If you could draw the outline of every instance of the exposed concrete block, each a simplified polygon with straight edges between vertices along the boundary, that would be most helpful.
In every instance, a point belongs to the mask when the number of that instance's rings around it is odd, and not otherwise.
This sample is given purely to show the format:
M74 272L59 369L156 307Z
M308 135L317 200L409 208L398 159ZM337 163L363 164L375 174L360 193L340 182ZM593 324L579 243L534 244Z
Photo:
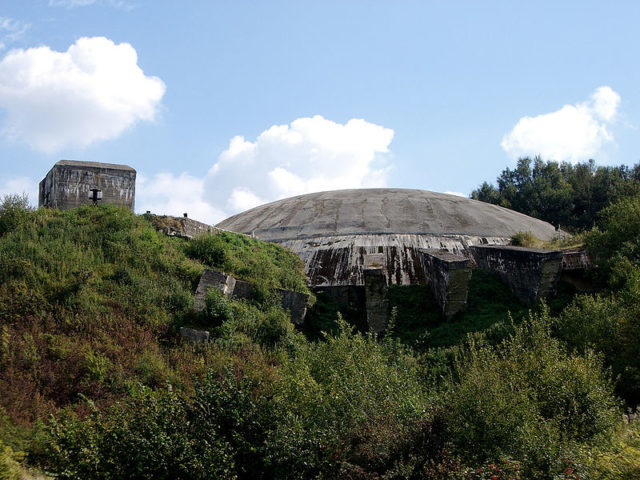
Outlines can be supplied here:
M235 287L233 294L234 298L244 299L251 299L253 296L253 290L252 285L248 282L241 280L236 280Z
M365 269L363 273L365 286L365 304L368 326L376 333L383 331L387 327L389 307L388 294L388 289L384 273L382 268L374 268L370 269Z
M284 310L288 311L290 313L290 317L293 323L297 325L303 325L306 314L309 296L307 294L286 290L279 289L278 292L281 298L281 304Z
M478 267L497 274L502 281L507 284L516 297L525 303L532 304L555 293L561 271L563 255L561 251L554 251L506 246L471 246L470 250Z
M421 251L423 265L427 280L441 309L441 313L445 319L449 319L466 308L467 301L469 280L471 276L471 260L462 256L435 250Z
M206 306L206 295L209 288L217 288L226 296L231 296L234 292L236 284L236 279L229 275L223 273L205 269L200 279L196 292L194 300L194 308L197 312L203 310Z
M199 344L204 343L208 343L210 335L210 332L203 330L198 330L184 327L180 327L180 333L181 337L186 341L190 343Z
M217 288L227 297L233 296L234 298L250 300L254 298L254 293L252 285L248 282L236 279L232 276L223 273L210 270L205 270L202 275L194 299L194 309L201 312L206 306L206 295L209 288ZM281 305L285 310L289 311L292 322L298 325L302 324L306 315L309 295L283 289L279 289L275 291L280 297Z

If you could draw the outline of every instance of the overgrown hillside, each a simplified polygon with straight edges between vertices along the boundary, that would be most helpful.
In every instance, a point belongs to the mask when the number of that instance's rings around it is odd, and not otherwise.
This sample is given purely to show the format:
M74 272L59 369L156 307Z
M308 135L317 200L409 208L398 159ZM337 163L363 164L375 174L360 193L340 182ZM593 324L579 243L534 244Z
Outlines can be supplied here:
M640 474L640 430L621 421L623 408L637 402L639 356L640 276L635 236L640 199L611 207L602 218L601 230L586 239L596 256L606 257L602 272L612 289L597 296L578 296L569 308L539 306L531 313L526 312L488 276L470 287L470 312L448 324L439 324L429 312L431 299L417 288L393 291L395 329L379 336L355 330L321 297L315 312L318 328L306 335L296 331L271 291L274 287L306 291L301 260L283 249L238 234L209 235L192 241L159 235L148 220L116 207L89 207L71 211L29 210L20 197L6 197L0 208L0 478L17 478L27 463L61 479L347 478L351 479L548 478L637 478ZM231 300L211 290L203 313L192 310L192 294L205 264L252 282L256 294L252 302ZM208 345L191 346L178 342L177 328L188 323L206 326L213 334Z

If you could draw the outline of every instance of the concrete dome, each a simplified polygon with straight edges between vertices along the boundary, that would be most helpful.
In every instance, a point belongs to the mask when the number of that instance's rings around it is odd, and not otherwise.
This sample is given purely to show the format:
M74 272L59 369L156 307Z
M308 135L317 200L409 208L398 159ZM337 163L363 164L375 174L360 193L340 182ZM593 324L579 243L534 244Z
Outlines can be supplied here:
M305 262L312 285L362 285L362 270L371 263L385 268L388 283L408 284L424 282L422 269L417 264L420 250L439 250L469 257L468 247L472 245L506 245L514 233L526 231L545 241L554 238L555 230L551 224L501 207L457 196L420 190L386 189L358 189L322 192L296 196L256 207L220 222L217 228L254 235L263 240L279 243L300 255Z
M509 237L520 231L529 231L542 240L552 239L556 230L548 223L505 208L457 196L421 190L379 188L330 191L297 196L262 205L231 217L218 224L220 228L254 235L264 240L281 241L299 238L334 235L387 234L470 235L476 236Z

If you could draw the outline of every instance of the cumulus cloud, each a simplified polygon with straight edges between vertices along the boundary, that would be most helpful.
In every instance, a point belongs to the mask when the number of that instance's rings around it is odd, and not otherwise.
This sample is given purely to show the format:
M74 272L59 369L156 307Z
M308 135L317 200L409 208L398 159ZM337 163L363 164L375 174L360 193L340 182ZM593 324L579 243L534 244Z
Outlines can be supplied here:
M605 145L613 142L614 138L609 128L616 117L621 99L619 94L607 85L596 89L587 101L572 105L566 105L557 111L532 117L527 116L520 119L510 133L504 136L501 146L512 158L539 155L549 160L577 162L595 157Z
M190 217L209 223L216 223L231 215L267 202L294 195L332 189L385 186L387 173L390 167L388 163L389 146L394 134L393 130L358 119L349 120L345 125L318 116L296 119L288 125L275 125L264 131L253 142L238 135L230 140L228 148L223 151L205 176L198 178L184 173L179 176L161 174L138 182L138 210L180 215L187 211Z
M204 200L204 182L202 178L197 178L186 173L181 174L176 176L170 173L160 173L150 177L141 174L137 176L136 185L136 211L143 212L150 211L155 214L181 216L186 212L190 218L209 223L214 223L223 218L225 214Z
M0 16L0 50L4 50L7 46L9 44L19 40L30 27L30 24L21 22L12 18Z
M345 125L317 116L296 119L289 125L275 125L264 131L253 141L238 136L231 139L229 146L220 156L207 175L206 188L208 200L230 214L238 212L265 202L300 194L318 191L349 188L384 186L389 168L385 161L394 134L393 130L358 119L351 119Z
M64 147L85 147L95 142L115 138L138 121L151 121L155 118L165 91L165 84L157 77L146 76L137 63L137 51L128 43L117 44L104 37L83 38L79 39L64 52L53 51L48 46L26 49L11 50L0 62L0 107L6 111L2 132L4 136L14 141L24 142L36 150L48 153L57 151Z

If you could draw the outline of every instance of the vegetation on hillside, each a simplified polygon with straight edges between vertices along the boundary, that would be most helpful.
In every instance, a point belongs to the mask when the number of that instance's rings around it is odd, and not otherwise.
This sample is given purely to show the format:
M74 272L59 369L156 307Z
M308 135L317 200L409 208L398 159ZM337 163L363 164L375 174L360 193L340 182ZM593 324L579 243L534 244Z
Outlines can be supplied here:
M212 235L193 241L160 235L146 219L114 206L86 207L71 211L30 210L22 197L4 197L0 213L0 478L15 478L27 463L61 479L347 478L352 479L508 479L639 478L640 450L637 424L626 425L621 421L623 409L636 406L639 396L640 258L636 252L639 199L612 204L601 214L599 228L585 237L608 288L594 295L577 295L567 308L567 297L527 312L492 276L474 273L469 295L469 311L448 323L439 323L430 295L421 287L392 290L393 328L378 336L348 324L326 297L318 296L313 331L297 332L271 292L274 287L306 291L301 261L285 250L237 234ZM210 290L203 313L192 311L192 294L200 274L207 264L252 282L258 294L252 302L230 299ZM205 326L213 336L207 345L190 345L179 342L176 328L184 324Z

